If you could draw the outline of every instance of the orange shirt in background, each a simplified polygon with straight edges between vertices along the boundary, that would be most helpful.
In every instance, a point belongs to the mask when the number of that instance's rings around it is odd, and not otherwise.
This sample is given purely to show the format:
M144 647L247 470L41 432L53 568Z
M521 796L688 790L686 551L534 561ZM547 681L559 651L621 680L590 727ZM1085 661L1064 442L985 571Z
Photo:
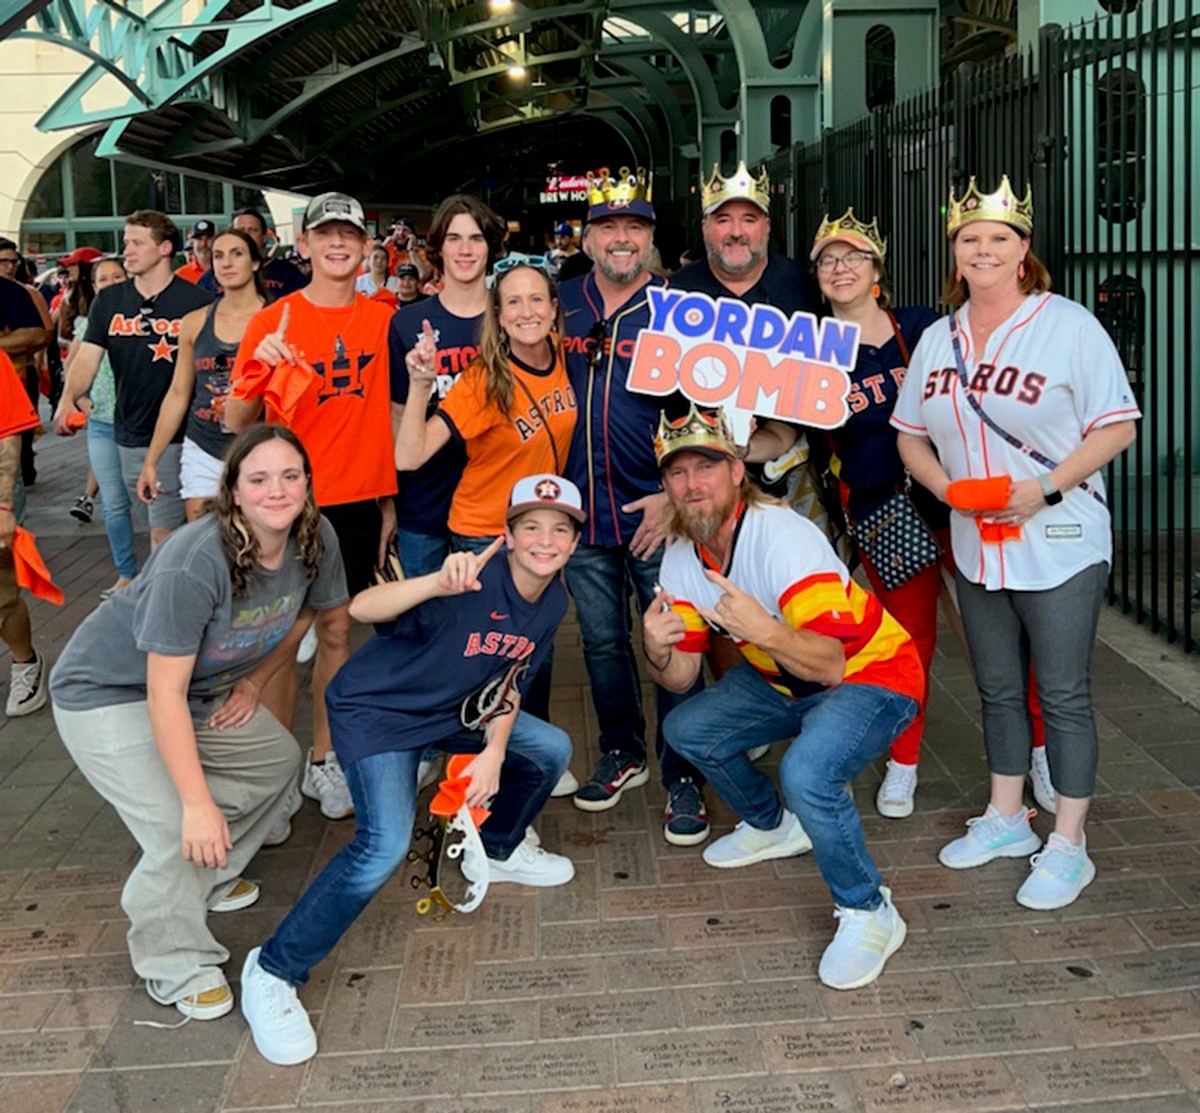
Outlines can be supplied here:
M395 494L397 489L391 416L387 331L393 311L385 304L356 293L354 304L338 308L315 306L300 290L276 301L252 317L237 353L233 376L236 381L263 337L277 328L284 305L290 306L287 342L322 381L316 396L302 401L288 424L305 445L312 465L315 497L320 506L341 505Z
M488 402L485 393L485 373L482 363L474 363L455 380L436 412L465 445L468 461L453 498L449 516L449 530L465 536L488 537L503 534L509 496L514 483L522 477L543 472L563 474L576 421L576 399L560 355L551 370L541 375L514 361L510 364L515 382L510 416Z
M37 427L40 423L39 418L24 388L13 363L7 354L0 350L0 440Z
M174 271L175 275L193 284L198 284L206 269L202 267L194 259Z

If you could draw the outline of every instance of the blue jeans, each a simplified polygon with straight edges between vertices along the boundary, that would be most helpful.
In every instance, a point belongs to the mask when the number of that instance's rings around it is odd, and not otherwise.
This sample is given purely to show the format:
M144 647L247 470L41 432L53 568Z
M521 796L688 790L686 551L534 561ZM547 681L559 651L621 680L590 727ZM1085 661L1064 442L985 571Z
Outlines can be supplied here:
M638 665L631 640L630 595L636 592L639 617L650 606L661 563L662 546L648 559L637 558L624 546L605 547L580 544L566 567L567 584L574 601L600 734L598 744L603 753L621 750L646 760L645 721ZM657 725L655 745L663 784L669 785L687 776L702 785L706 777L663 737L663 722L675 707L704 688L702 679L687 693L677 694L655 686Z
M124 481L119 451L114 438L114 425L96 420L93 416L88 422L86 432L88 457L100 491L104 524L114 564L120 578L133 578L138 573L138 564L134 549L134 532L129 494Z
M912 697L875 685L846 683L800 700L779 693L747 664L740 664L724 675L717 683L674 710L663 725L668 743L702 769L724 799L750 827L765 830L779 825L783 809L769 777L750 762L744 751L789 736L794 738L780 765L780 781L787 806L799 819L813 843L813 856L838 906L867 910L879 906L882 878L868 852L859 814L847 784L883 753L916 715L919 704Z
M262 948L260 963L265 970L297 987L306 983L310 969L322 960L404 861L410 844L417 793L417 770L422 750L385 751L361 759L344 770L355 808L356 837L329 862ZM543 808L554 785L567 767L571 751L570 738L561 730L521 711L509 739L498 793L491 805L491 815L479 832L489 858L505 860L523 840L527 826ZM429 748L449 752L479 752L482 736L477 732L463 732Z
M397 532L397 546L400 562L406 578L413 578L439 571L450 550L449 540L444 537L429 536L400 528Z

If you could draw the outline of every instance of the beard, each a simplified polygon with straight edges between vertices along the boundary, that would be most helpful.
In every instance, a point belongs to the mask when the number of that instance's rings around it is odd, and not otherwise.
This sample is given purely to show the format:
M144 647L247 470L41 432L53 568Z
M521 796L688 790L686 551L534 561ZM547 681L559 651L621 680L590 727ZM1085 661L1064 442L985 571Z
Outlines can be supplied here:
M685 506L678 506L674 510L670 531L696 544L705 545L716 535L729 516L730 508L717 507L709 511L693 510Z
M604 253L598 253L594 263L596 268L608 281L619 284L631 282L639 276L645 268L645 256L631 255L622 269L612 263Z
M710 262L715 262L719 270L735 277L751 273L762 263L766 256L766 248L756 251L747 243L737 243L738 244L718 245L709 251ZM725 249L744 246L748 252L748 256L744 259L732 259Z

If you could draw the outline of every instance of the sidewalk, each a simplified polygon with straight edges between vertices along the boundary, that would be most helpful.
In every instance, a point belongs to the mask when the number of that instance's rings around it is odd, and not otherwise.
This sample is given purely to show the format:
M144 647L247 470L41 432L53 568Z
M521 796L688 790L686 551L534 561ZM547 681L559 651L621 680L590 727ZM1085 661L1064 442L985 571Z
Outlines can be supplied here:
M810 856L723 873L704 866L697 849L671 849L661 837L663 793L655 784L629 794L614 811L590 815L553 800L538 825L545 846L573 857L578 877L559 891L496 886L477 913L435 923L417 916L408 876L394 878L301 994L318 1027L321 1054L301 1068L272 1068L255 1053L240 1014L167 1032L133 1025L136 1020L178 1021L138 988L126 955L120 889L137 849L117 819L72 767L46 711L0 725L0 1109L7 1113L204 1113L297 1108L454 1113L674 1113L1058 1109L1155 1113L1200 1112L1200 714L1103 644L1097 648L1095 685L1101 736L1101 788L1089 831L1099 877L1074 906L1055 914L1026 911L1012 901L1026 864L1008 860L963 873L939 867L935 851L983 806L986 776L973 682L958 647L947 636L937 663L915 816L896 822L875 815L876 772L856 787L870 844L910 927L909 938L876 985L851 993L828 992L815 980L816 963L834 928L829 897ZM63 608L33 603L36 644L52 660L114 576L101 526L79 527L66 513L82 486L83 444L42 439L28 523L68 601ZM265 938L321 863L352 836L352 822L330 823L306 800L288 844L262 853L246 873L264 883L260 904L221 919L217 934L233 953L227 971L236 980L247 950ZM553 715L575 738L574 770L582 779L598 752L577 627L568 623L557 640ZM1195 662L1162 645L1176 677L1200 679ZM709 795L719 830L733 818ZM304 744L309 735L307 707L296 732Z

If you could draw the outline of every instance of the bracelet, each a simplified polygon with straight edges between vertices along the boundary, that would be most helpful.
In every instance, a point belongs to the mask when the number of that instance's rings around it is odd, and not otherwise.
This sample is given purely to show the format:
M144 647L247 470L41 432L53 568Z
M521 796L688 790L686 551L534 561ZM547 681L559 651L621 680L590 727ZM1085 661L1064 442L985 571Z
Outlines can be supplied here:
M661 673L665 671L669 666L673 653L673 647L668 647L668 655L665 662L661 666L654 662L648 653L644 651L644 655L649 664L657 671Z

